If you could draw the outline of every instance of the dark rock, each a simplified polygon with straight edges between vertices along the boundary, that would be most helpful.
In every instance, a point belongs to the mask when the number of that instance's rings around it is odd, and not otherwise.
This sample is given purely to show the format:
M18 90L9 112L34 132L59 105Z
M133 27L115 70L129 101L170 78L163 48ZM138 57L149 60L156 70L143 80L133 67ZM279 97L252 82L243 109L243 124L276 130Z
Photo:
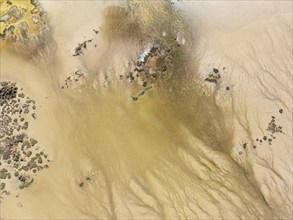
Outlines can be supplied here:
M6 179L6 178L8 175L8 170L4 168L3 167L0 171L0 179Z
M32 154L31 150L30 152L29 150L26 154L27 157L30 157Z
M5 188L5 183L1 183L0 186L0 190L4 190Z
M23 182L23 183L20 187L20 189L22 189L29 186L34 180L33 178L29 181L27 181Z
M33 146L38 143L38 141L32 138L30 138L31 147L32 146Z
M41 158L38 158L38 163L41 164L43 162Z

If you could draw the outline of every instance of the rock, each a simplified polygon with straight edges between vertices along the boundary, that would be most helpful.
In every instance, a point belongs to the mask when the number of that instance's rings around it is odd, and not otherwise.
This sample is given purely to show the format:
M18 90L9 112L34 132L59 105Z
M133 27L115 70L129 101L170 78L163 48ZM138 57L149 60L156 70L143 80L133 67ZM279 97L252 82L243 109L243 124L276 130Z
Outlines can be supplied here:
M4 190L5 188L5 183L1 183L0 186L0 190Z
M43 162L41 157L38 158L38 163L41 164Z
M27 157L30 157L32 154L31 150L30 152L29 150L26 154Z
M18 96L18 97L23 98L25 97L24 93L20 93Z
M22 144L22 148L26 148L27 149L31 147L30 143L26 140L26 142L25 140Z
M38 143L38 141L32 138L30 138L31 147L32 146L33 146Z
M27 167L30 171L32 169L36 167L37 167L36 161L35 163L36 158L35 157L33 158L28 162Z
M22 129L25 130L29 129L28 128L29 123L27 122L26 121L23 125Z
M213 72L216 73L220 72L219 71L217 68L213 68Z
M6 160L8 160L10 157L10 152L5 152L3 155L3 159Z
M21 170L28 171L30 169L26 166L23 166L19 169Z
M24 183L20 185L20 189L22 189L29 186L34 180L33 177L31 180L27 182L22 182Z
M36 119L36 115L37 114L33 113L31 115L33 119Z
M0 170L0 179L6 179L6 178L8 175L9 174L7 169L3 168Z
M26 178L22 175L17 178L22 182L25 182L26 180Z

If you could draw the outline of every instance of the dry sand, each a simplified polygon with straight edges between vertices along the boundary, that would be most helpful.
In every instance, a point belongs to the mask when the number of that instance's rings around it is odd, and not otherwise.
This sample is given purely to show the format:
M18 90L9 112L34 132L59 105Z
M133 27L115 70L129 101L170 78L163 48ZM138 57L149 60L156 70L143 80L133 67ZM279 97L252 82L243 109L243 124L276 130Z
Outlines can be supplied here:
M292 219L292 25L292 2L280 1L259 2L177 1L173 4L163 1L139 1L133 0L127 9L125 1L40 1L47 14L48 29L43 40L44 47L38 46L37 53L23 53L34 49L34 43L27 46L18 44L14 50L7 42L1 44L1 81L11 81L22 87L25 94L37 102L36 120L31 119L27 133L38 141L40 148L50 156L49 168L40 171L34 177L34 182L24 189L19 189L19 179L6 180L10 195L2 194L1 207L1 219L241 219ZM169 67L164 78L145 79L139 69L148 65L150 74L156 74L155 67ZM148 58L146 62L137 66L136 60L144 50L148 50L157 45L160 55ZM172 49L168 56L167 45ZM139 71L134 71L135 65Z

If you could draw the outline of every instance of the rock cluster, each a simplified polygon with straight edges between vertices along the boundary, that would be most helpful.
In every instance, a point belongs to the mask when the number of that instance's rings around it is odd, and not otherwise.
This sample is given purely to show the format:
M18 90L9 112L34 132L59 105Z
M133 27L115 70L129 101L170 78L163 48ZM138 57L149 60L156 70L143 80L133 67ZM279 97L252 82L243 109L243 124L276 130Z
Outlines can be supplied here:
M5 40L11 39L14 40L23 40L29 38L29 37L39 33L44 27L45 23L45 13L38 2L39 1L33 0L12 1L6 0L2 0L1 3L1 9L0 20L1 24L0 31L0 39Z
M169 45L168 43L168 47L162 44L151 42L149 47L141 54L134 60L131 63L127 68L125 72L119 75L119 79L127 82L132 85L136 85L140 89L133 95L131 97L133 101L137 101L141 97L149 90L159 83L162 79L168 75L168 70L172 69L173 65L173 60L174 54L180 46L175 37ZM84 85L83 84L87 75L78 69L73 75L66 78L64 85L61 86L62 89L82 89ZM93 38L85 41L81 43L75 48L75 52L72 56L78 56L84 53L87 48L87 44L92 42ZM108 74L105 73L103 87L105 84L109 85L111 79L110 79ZM97 34L100 33L96 30L93 31Z
M8 82L0 82L0 105L1 109L0 116L0 166L1 164L0 173L0 186L1 194L10 194L10 190L15 191L12 186L16 186L16 189L22 189L30 185L33 181L34 176L41 170L48 167L49 160L48 155L43 152L38 145L38 141L28 135L27 132L29 125L29 121L32 119L36 119L36 102L28 97L17 87L16 83Z
M91 40L87 40L83 42L78 44L78 45L75 49L75 53L71 56L78 56L82 54L83 54L83 49L86 49L87 48L87 44L92 42L93 39L89 39Z
M274 139L276 139L276 134L279 133L284 134L283 129L282 131L282 126L278 125L276 121L276 117L275 116L271 116L271 119L269 123L268 122L268 126L265 130L269 132L261 138L256 138L256 141L260 144L266 142L270 145L272 145ZM254 147L255 148L256 148L255 144Z
M283 134L284 134L282 125L278 125L277 121L276 116L271 116L271 118L266 129L266 131L262 137L258 137L255 139L255 143L250 146L254 148L252 149L255 149L263 144L267 144L270 146L271 146L278 135L277 135L278 133ZM244 150L249 146L248 142L246 142L242 144L241 145ZM240 156L243 152L244 151L239 151Z
M213 72L208 75L209 76L205 78L205 81L212 83L213 83L217 84L219 79L221 78L221 76L219 70L217 68L213 68ZM226 90L230 90L228 89L226 88Z
M283 127L276 124L275 116L273 116L272 115L271 120L268 124L268 126L266 130L270 132L272 137L274 137L273 134L278 133L283 133L282 128Z
M175 38L174 41L168 48L165 45L153 43L151 47L147 50L135 61L133 66L124 74L119 75L120 80L126 80L131 84L135 84L141 86L141 89L136 94L131 96L133 101L136 101L142 96L150 89L156 85L164 78L170 74L167 70L172 69L173 65L173 58L172 51L177 49L178 46Z
M15 85L15 83L12 83L10 86L9 83L5 82L1 82L0 97L0 104L6 100L8 100L12 99L16 97L16 94L18 89Z
M18 94L18 88L15 83L7 82L0 82L0 104L1 108L0 117L0 138L10 137L15 133L27 130L29 125L28 118L29 120L29 114L32 118L36 119L36 113L35 115L36 106L36 102L28 97L25 96L22 92Z
M84 80L86 76L85 73L79 70L77 70L77 72L76 70L72 76L68 76L65 80L64 85L60 88L65 89L71 89L75 87L76 85L76 83L83 84L83 78Z

